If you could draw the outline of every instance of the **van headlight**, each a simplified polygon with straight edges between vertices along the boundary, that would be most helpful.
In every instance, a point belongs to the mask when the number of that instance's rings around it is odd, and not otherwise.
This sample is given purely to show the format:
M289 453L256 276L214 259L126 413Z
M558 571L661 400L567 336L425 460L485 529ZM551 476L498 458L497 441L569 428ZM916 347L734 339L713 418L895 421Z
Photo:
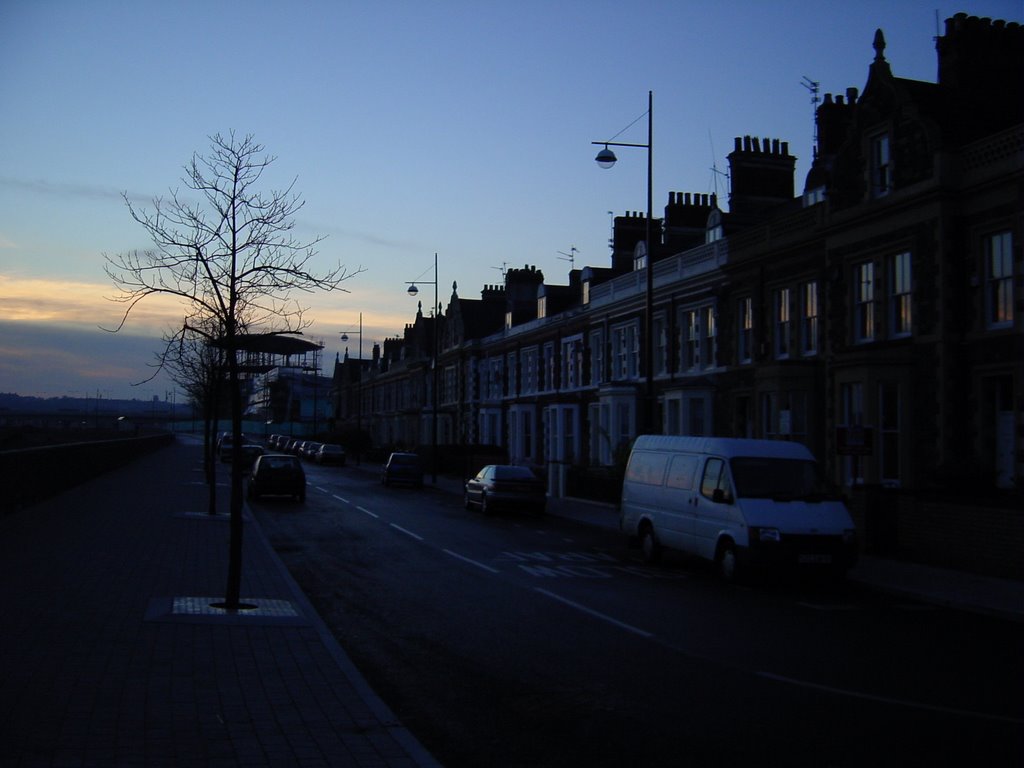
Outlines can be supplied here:
M757 528L757 541L764 543L779 543L781 540L781 535L779 530L776 528L765 527L767 528Z

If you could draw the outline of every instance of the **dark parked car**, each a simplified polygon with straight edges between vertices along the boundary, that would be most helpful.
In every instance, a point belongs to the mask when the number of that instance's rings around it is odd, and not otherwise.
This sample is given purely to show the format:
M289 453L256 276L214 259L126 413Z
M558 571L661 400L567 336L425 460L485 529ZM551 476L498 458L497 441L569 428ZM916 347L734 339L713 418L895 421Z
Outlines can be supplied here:
M239 450L243 467L248 467L252 465L258 457L264 453L263 448L259 444L244 442L241 446Z
M340 445L334 444L325 444L321 444L314 457L316 462L322 465L331 464L335 464L339 466L345 466L346 462L346 455L344 450Z
M423 471L419 456L413 453L399 452L392 452L383 468L382 475L382 483L386 486L401 483L409 484L415 487L421 487L423 483Z
M263 495L288 495L304 502L306 494L306 479L300 460L294 456L282 454L265 454L257 458L250 473L248 493L250 499L256 499Z
M475 477L467 481L465 487L465 503L467 510L475 505L485 514L499 507L517 510L527 510L541 515L546 509L546 490L544 482L540 479L527 467L511 465L488 465L483 467Z

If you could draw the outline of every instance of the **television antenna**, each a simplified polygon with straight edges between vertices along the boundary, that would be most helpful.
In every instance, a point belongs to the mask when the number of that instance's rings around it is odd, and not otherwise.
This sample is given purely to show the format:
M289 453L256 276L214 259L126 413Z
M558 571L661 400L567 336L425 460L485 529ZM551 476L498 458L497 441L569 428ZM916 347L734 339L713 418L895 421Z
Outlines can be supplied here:
M490 268L498 270L501 272L502 278L504 280L507 270L507 262L502 262L501 266L493 266Z
M574 269L575 254L580 252L575 246L571 246L569 253L558 251L560 255L559 258L564 261L569 261L570 265L570 270Z
M817 106L821 101L819 96L820 88L820 82L812 80L804 75L800 84L810 92L814 122L813 147L813 151L816 157L818 149L818 126L816 116Z

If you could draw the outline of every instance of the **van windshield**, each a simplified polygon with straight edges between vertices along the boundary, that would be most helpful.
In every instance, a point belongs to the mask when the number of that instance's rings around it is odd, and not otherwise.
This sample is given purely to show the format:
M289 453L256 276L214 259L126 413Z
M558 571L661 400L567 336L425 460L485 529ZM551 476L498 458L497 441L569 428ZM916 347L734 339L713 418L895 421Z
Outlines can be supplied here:
M764 457L736 457L730 461L737 498L771 498L777 500L795 500L820 501L836 497L835 489L821 473L817 464L813 461Z

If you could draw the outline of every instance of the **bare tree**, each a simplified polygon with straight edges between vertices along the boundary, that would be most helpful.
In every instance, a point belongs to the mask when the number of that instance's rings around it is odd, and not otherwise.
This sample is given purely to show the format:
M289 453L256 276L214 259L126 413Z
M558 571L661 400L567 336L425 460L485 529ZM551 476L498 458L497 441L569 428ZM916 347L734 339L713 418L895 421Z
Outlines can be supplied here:
M126 194L124 198L132 218L146 229L155 247L106 257L105 271L119 291L114 300L127 305L116 331L124 327L134 307L151 295L168 295L180 298L190 312L181 332L192 331L224 351L234 444L240 446L242 407L237 354L242 336L249 329L296 332L309 325L303 318L304 307L291 297L291 293L340 290L342 281L354 275L340 265L322 275L313 273L310 266L322 237L304 243L293 236L294 218L305 204L293 190L294 180L284 191L260 191L261 176L275 159L264 154L264 149L250 134L240 139L233 134L212 136L209 155L194 154L181 182L200 199L192 200L172 189L169 199L155 198L152 211L137 209ZM240 608L242 542L242 469L237 450L231 473L229 570L224 605L231 610ZM212 339L211 327L221 336Z

